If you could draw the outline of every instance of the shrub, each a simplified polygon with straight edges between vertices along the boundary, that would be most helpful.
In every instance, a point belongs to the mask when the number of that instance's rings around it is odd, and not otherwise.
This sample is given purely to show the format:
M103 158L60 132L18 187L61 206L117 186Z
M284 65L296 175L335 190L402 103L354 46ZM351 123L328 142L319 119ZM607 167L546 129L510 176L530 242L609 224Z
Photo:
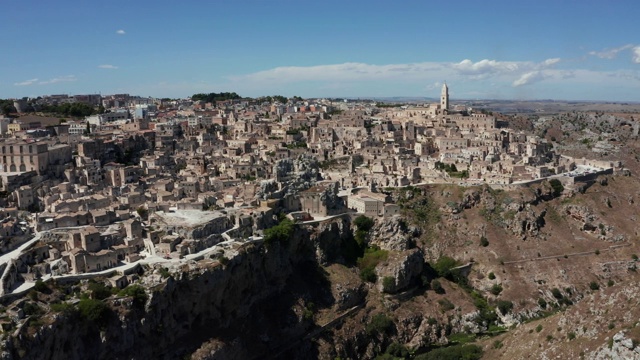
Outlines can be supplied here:
M504 346L503 345L502 341L499 340L495 340L492 347L495 349L500 349Z
M393 328L394 324L392 320L384 314L375 314L371 319L369 323L365 327L367 334L371 336L377 334L381 334L390 333Z
M608 324L608 329L610 330L615 328L615 323L612 322Z
M91 298L99 300L103 300L111 296L111 288L106 286L102 283L98 282L90 282L88 286L88 290L91 291Z
M468 360L476 360L481 358L483 354L482 347L472 344L467 344L465 345L457 345L435 349L425 354L422 354L415 357L416 360L457 360L461 359Z
M535 329L536 332L538 333L542 331L543 327L540 323Z
M45 293L50 291L49 287L47 286L45 282L39 279L39 280L36 281L34 286L34 290L41 293Z
M392 292L395 288L395 279L392 277L386 276L388 277L384 277L382 281L383 291L387 293L388 293Z
M374 283L377 281L377 275L375 271L375 268L365 268L361 270L360 275L360 276L362 280L367 282Z
M441 284L439 280L435 279L431 281L431 289L432 289L438 294L444 294L445 292L445 291Z
M567 337L569 340L573 340L577 337L576 336L575 332L569 332L567 336Z
M551 291L553 297L559 300L563 298L563 296L560 290L556 288L553 288Z
M638 259L638 255L634 254L632 254L632 260L637 261Z
M439 304L441 308L444 312L452 310L455 308L455 305L447 299L445 298L446 299L442 299L438 300L438 304Z
M264 231L264 240L263 240L266 245L270 245L276 242L284 243L288 241L291 237L293 233L294 228L294 224L289 218L285 218L279 222L279 224L265 230Z
M34 315L39 315L43 313L43 309L38 305L35 303L31 302L27 302L23 305L23 309L24 314L29 316Z
M373 226L374 224L374 220L366 216L362 215L359 215L354 221L354 225L356 225L358 229L365 231L369 231Z
M599 255L600 254L600 250L598 249L596 249L594 253L596 254L594 255Z
M497 307L502 314L505 315L510 312L513 308L513 304L511 301L501 300L497 302Z
M498 295L502 292L503 288L500 284L495 284L491 287L490 291L492 294L497 296Z
M549 342L553 340L554 339L552 335L551 336L550 334L546 336L546 340Z
M541 298L539 298L537 302L540 307L540 308L545 309L547 307L547 303L545 299Z
M555 196L559 196L564 190L564 188L561 182L557 179L551 179L549 182L553 190L554 197Z
M393 356L397 358L400 358L405 359L409 357L410 353L408 349L404 346L403 345L396 342L394 342L389 345L385 351L385 354L388 354Z
M487 247L489 244L489 242L487 238L483 236L480 239L480 245L483 247Z
M488 277L490 280L494 280L496 277L494 273L492 272L491 271L488 275Z
M169 278L171 275L168 269L164 267L161 267L159 270L160 274L162 278Z
M51 310L55 312L62 313L66 313L68 314L74 312L76 309L74 305L69 303L63 302L61 303L54 303L50 305Z
M599 284L597 282L593 281L589 284L590 289L594 291L599 290Z
M360 274L361 278L365 281L374 282L377 280L377 276L375 272L375 267L382 261L386 260L388 256L388 251L380 249L376 247L367 248L362 258L359 258L357 261L358 268L360 269Z
M615 284L613 280L611 278L609 281L608 279L607 286L609 287L613 286Z
M441 256L436 262L433 267L436 272L437 272L438 276L447 278L451 276L451 269L458 266L458 262L454 259L446 256Z
M146 293L143 287L139 285L130 285L120 291L118 294L120 296L132 297L135 305L140 306L144 306L148 298Z
M106 321L109 314L109 309L103 301L94 299L83 299L78 302L78 309L82 317L89 321L94 322L102 326Z

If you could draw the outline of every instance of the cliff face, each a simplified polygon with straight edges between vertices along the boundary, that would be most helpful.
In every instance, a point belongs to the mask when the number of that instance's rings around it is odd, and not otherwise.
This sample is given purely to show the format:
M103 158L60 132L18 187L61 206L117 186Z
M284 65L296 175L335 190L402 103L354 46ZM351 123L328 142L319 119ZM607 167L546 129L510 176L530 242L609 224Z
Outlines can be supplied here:
M101 326L84 321L77 315L60 313L53 315L46 325L35 329L25 325L4 340L2 359L40 359L44 353L50 359L125 359L176 358L194 350L209 339L218 339L219 346L212 348L208 355L220 354L216 358L236 357L241 349L252 349L241 351L243 358L253 358L279 347L289 339L303 333L309 324L291 310L298 300L296 292L307 293L311 291L319 298L331 302L329 285L313 275L317 268L316 253L323 257L323 242L333 241L337 243L348 236L348 220L337 219L317 228L299 228L288 242L271 244L270 246L249 244L239 248L236 255L224 265L210 259L189 263L171 271L171 277L165 279L151 268L142 277L141 281L150 292L145 308L135 306L130 298L112 299L106 300L113 311L107 321ZM300 290L299 274L306 275L312 290ZM271 317L268 311L273 311L278 317Z

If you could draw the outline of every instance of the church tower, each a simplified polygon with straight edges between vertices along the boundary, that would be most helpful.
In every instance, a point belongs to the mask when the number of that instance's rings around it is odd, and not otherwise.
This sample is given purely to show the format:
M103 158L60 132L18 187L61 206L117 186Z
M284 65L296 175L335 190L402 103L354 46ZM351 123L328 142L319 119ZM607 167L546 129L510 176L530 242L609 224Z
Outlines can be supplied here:
M441 95L441 100L440 107L442 111L448 110L449 106L449 99L448 88L446 84L447 83L444 83L442 88Z

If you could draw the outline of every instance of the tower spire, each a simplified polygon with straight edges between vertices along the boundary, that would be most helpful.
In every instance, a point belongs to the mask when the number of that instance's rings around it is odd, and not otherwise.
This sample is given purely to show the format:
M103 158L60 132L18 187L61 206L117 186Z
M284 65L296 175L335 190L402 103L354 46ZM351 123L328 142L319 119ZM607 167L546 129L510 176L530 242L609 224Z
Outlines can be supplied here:
M447 85L445 80L445 82L443 82L443 85L441 93L441 98L440 109L444 111L449 109L449 96L448 89Z

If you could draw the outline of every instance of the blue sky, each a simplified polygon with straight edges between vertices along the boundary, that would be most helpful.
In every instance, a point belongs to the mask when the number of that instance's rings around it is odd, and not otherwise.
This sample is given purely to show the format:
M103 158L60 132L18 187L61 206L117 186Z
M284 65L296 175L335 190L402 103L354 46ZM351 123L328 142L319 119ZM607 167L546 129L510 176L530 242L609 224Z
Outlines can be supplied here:
M67 93L127 93L145 96L184 97L200 92L234 91L244 96L274 95L320 97L438 96L442 81L448 82L452 99L543 99L640 101L640 31L637 24L640 13L640 1L545 1L399 1L357 0L297 1L279 0L189 1L132 1L11 0L2 2L0 16L0 98Z

